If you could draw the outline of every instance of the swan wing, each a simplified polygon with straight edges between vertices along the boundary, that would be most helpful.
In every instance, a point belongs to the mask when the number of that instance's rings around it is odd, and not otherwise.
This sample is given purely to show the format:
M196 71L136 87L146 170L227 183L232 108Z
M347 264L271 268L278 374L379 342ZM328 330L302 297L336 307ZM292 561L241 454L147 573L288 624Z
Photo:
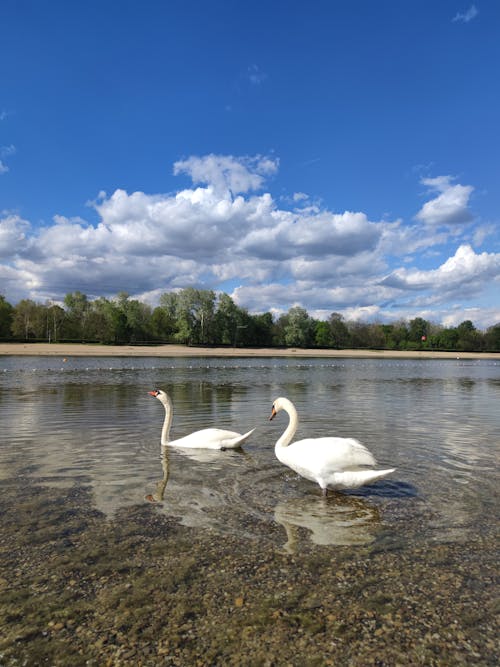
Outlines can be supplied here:
M295 442L278 452L280 460L298 471L295 465L315 476L355 469L361 466L369 466L376 465L375 459L362 443L351 438L325 437L323 438L309 438Z
M190 448L222 449L237 448L254 432L255 428L244 434L217 428L207 428L192 433L182 438L169 442L170 446Z

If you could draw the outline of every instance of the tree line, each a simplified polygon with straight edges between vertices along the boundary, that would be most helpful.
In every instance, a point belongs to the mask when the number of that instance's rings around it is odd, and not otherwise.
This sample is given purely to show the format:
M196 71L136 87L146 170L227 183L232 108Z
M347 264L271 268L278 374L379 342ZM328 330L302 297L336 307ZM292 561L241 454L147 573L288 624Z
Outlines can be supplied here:
M175 292L163 293L158 306L154 308L122 292L112 299L101 297L91 300L80 291L69 293L64 298L63 306L50 302L42 304L26 298L13 306L0 294L0 341L96 342L106 344L143 344L176 343L189 345L247 347L275 347L412 350L427 349L461 351L500 351L500 323L480 332L469 319L454 327L444 327L419 317L388 324L346 321L341 314L333 312L327 320L315 320L303 307L295 306L276 318L269 312L253 314L238 306L228 294L192 288L188 288Z

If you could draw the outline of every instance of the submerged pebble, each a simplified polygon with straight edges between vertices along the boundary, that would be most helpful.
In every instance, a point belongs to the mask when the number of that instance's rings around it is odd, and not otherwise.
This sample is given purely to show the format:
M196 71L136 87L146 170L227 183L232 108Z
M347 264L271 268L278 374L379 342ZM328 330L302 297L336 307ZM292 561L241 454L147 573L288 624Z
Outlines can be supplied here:
M18 496L19 478L1 481L0 604L0 660L1 664L108 665L300 665L496 665L498 628L494 616L495 546L493 536L485 535L464 544L409 544L405 550L385 549L380 543L351 547L314 547L289 555L265 539L244 541L234 535L219 536L209 530L188 528L157 512L157 506L147 503L120 510L112 521L94 510L88 489L57 490L33 485L29 496ZM42 531L46 539L31 539Z

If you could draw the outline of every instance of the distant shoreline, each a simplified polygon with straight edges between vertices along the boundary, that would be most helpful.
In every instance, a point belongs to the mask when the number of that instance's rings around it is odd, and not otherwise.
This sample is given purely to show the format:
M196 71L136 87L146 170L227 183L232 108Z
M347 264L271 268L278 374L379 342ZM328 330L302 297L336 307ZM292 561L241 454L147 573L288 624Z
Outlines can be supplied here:
M39 343L0 343L0 356L52 356L69 357L74 356L89 357L93 356L128 357L233 357L241 358L276 357L301 358L385 358L430 359L491 359L500 360L500 353L458 352L444 352L426 350L414 351L384 350L353 350L282 348L191 347L180 345L156 345L148 346L83 344Z

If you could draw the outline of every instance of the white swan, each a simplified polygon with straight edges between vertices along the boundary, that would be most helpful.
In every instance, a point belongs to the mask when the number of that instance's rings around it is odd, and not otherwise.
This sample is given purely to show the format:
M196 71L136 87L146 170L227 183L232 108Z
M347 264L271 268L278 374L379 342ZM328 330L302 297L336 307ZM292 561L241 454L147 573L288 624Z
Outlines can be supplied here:
M275 445L275 455L283 463L305 478L317 482L323 491L323 495L327 495L328 489L341 489L356 488L383 478L392 473L396 469L375 470L362 467L377 465L373 455L357 440L350 438L330 437L310 438L290 443L297 429L298 423L298 416L295 407L291 401L286 398L280 397L274 401L270 421L274 418L279 411L285 410L289 416L289 423L286 429Z
M155 397L164 405L165 411L165 417L161 434L161 445L168 445L183 448L227 449L234 449L240 447L253 432L255 428L244 434L216 428L208 428L197 431L177 440L170 441L169 436L172 420L172 415L173 411L171 399L167 393L159 389L148 392L151 396Z

